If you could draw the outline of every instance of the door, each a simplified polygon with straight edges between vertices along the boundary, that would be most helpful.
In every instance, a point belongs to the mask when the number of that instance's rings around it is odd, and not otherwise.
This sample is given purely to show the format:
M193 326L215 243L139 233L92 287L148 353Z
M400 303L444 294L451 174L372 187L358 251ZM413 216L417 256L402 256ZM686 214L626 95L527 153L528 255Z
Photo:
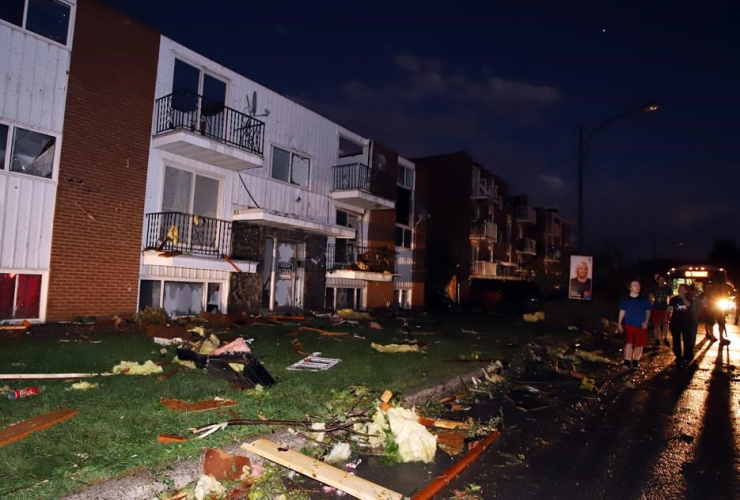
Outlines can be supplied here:
M297 259L296 252L296 244L287 242L279 242L277 246L277 257L275 279L274 305L276 308L295 307L295 285L296 277L295 268Z

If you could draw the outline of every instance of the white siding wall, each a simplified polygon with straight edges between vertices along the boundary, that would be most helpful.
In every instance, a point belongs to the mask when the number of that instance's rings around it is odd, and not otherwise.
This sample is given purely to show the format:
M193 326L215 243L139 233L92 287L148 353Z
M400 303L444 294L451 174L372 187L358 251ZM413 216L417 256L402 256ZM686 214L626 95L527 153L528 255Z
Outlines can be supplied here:
M0 123L17 126L56 137L53 177L49 180L21 174L11 173L7 170L0 170L0 270L11 271L48 271L49 267L52 229L67 89L71 42L73 37L73 29L69 35L69 46L65 47L0 21ZM75 1L66 0L73 5L70 24L74 19Z
M265 167L242 171L242 176L251 193L261 208L294 215L302 219L334 224L334 203L329 197L331 185L331 167L338 163L337 154L340 133L362 144L368 144L367 140L356 135L310 110L218 64L167 38L162 36L155 98L171 94L174 63L177 58L228 81L227 106L242 112L247 108L247 100L256 90L258 102L258 114L266 108L270 110L270 116L259 118L265 122ZM146 206L146 213L160 211L161 203L164 161L178 162L194 169L216 173L223 177L222 189L221 218L230 220L234 208L254 206L238 178L238 173L171 155L167 155L151 149ZM271 148L273 144L299 153L311 159L310 184L307 190L270 178Z

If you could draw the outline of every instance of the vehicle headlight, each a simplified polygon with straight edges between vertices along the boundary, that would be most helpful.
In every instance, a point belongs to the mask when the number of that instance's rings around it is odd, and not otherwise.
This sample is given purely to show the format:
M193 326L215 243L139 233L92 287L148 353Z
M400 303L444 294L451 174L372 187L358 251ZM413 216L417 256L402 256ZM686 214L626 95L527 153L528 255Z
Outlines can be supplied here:
M732 308L732 303L730 300L726 299L721 299L718 303L719 306L722 311L726 311Z

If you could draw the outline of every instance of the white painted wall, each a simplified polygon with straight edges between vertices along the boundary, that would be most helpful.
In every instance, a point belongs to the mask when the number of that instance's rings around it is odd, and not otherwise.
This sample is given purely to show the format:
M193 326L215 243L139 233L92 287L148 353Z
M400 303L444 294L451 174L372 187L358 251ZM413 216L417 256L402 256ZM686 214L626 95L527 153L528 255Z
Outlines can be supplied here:
M0 171L0 272L16 272L42 275L41 320L45 318L45 313L54 211L66 100L76 4L76 0L63 0L72 6L67 47L0 20L0 124L20 127L56 137L53 179L45 179L7 171L9 166Z

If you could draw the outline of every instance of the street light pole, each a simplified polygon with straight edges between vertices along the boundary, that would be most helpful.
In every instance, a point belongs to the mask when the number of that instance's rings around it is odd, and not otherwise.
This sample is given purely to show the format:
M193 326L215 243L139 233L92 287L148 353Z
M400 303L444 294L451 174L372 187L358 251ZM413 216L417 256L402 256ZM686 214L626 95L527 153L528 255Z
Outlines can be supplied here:
M652 112L658 110L658 104L654 102L649 102L639 107L616 115L600 123L584 138L583 131L583 127L579 125L578 148L578 244L578 248L581 252L585 249L584 240L584 214L583 191L583 175L587 146L590 140L602 129L609 124L618 119L625 116L646 112Z

